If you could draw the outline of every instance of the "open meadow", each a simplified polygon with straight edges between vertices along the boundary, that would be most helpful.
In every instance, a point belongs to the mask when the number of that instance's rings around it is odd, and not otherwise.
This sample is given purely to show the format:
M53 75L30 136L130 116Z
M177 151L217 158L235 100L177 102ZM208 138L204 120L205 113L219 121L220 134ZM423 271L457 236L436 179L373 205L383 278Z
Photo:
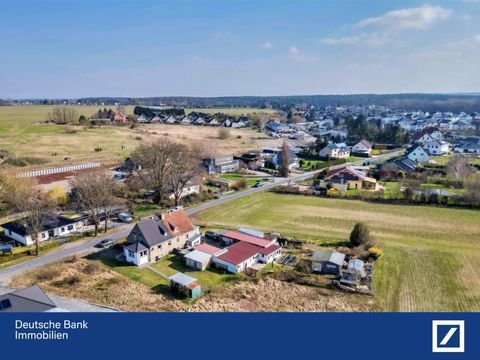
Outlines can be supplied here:
M355 222L366 222L386 253L377 263L374 272L375 311L480 311L480 211L434 207L391 205L350 200L321 198L296 195L285 195L263 192L207 210L196 215L198 221L210 228L237 228L243 226L256 228L261 230L279 232L288 237L315 243L321 246L333 247L346 242Z
M40 160L38 165L33 164L31 168L74 163L89 161L97 161L109 163L122 159L130 154L140 143L158 138L165 137L188 144L198 142L221 155L236 153L258 148L256 140L262 137L260 133L246 129L230 129L230 136L226 139L219 139L217 134L218 130L210 127L171 125L153 124L141 125L134 129L128 127L108 126L90 128L78 126L74 128L77 132L66 131L72 128L59 125L45 123L49 112L55 107L46 105L30 106L8 106L0 107L0 150L5 150L17 157L34 157ZM78 115L84 115L88 117L100 108L100 106L69 106L77 111ZM231 110L235 113L241 110L248 113L248 109L223 109ZM129 113L133 112L133 107L127 107ZM69 157L68 163L63 159ZM94 150L101 147L101 151Z

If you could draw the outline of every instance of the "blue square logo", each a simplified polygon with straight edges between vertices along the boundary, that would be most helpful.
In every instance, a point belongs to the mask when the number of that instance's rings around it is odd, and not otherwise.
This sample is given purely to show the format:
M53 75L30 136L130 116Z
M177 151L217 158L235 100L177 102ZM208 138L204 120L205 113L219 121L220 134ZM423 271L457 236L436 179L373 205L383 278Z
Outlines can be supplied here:
M464 352L465 343L464 342L464 320L432 320L432 352Z

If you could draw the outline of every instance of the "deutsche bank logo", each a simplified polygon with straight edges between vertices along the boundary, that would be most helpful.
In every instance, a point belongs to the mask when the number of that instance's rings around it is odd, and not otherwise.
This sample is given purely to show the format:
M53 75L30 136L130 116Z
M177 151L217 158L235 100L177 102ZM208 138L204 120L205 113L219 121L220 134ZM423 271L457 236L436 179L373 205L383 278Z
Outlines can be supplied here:
M444 352L442 353L451 352L459 352L463 353L465 350L464 320L432 320L432 352Z

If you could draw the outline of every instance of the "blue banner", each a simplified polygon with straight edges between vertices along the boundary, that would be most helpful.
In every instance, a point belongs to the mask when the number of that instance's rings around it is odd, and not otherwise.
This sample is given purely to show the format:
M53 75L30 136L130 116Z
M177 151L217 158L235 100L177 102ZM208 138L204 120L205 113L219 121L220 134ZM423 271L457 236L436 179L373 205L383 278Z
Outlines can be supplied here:
M138 359L145 358L194 359L214 358L237 359L327 359L359 358L365 359L480 359L480 314L476 313L111 313L5 313L0 315L0 333L1 355L13 356L17 359L84 359L87 353L91 359L99 358L101 354L111 359Z

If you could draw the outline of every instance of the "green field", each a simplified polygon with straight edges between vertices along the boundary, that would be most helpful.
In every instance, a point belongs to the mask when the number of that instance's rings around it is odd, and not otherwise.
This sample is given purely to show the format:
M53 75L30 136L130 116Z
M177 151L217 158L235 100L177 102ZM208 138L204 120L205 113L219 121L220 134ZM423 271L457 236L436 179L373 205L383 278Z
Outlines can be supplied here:
M224 174L220 175L220 178L228 180L234 182L241 180L245 180L248 186L252 186L263 179L259 177L245 176L244 176L240 174L230 173L232 174Z
M361 221L367 223L385 250L385 256L377 263L374 274L375 310L386 311L480 311L480 212L473 210L379 204L350 200L344 200L291 195L285 195L263 192L207 210L197 215L199 219L213 228L237 228L243 226L251 227L266 231L275 231L292 238L316 243L323 246L334 246L346 241L355 223Z
M172 139L186 143L198 142L208 147L215 142L216 149L219 154L229 154L256 149L258 133L248 129L231 129L231 135L228 139L218 140L217 132L208 127L153 124L139 126L135 129L131 129L127 126L104 126L100 128L75 127L76 133L67 133L65 126L44 123L54 106L46 105L26 105L22 106L0 106L0 150L6 150L14 156L21 158L30 157L40 158L43 163L32 167L45 167L46 164L55 166L90 161L98 161L110 164L126 157L142 142L149 141L166 136ZM67 106L76 110L79 116L84 115L89 118L101 106ZM250 109L231 109L233 113L241 110L250 113ZM129 113L133 112L133 107L126 108ZM101 152L96 152L95 148L102 148ZM69 158L69 163L64 162L64 158Z

